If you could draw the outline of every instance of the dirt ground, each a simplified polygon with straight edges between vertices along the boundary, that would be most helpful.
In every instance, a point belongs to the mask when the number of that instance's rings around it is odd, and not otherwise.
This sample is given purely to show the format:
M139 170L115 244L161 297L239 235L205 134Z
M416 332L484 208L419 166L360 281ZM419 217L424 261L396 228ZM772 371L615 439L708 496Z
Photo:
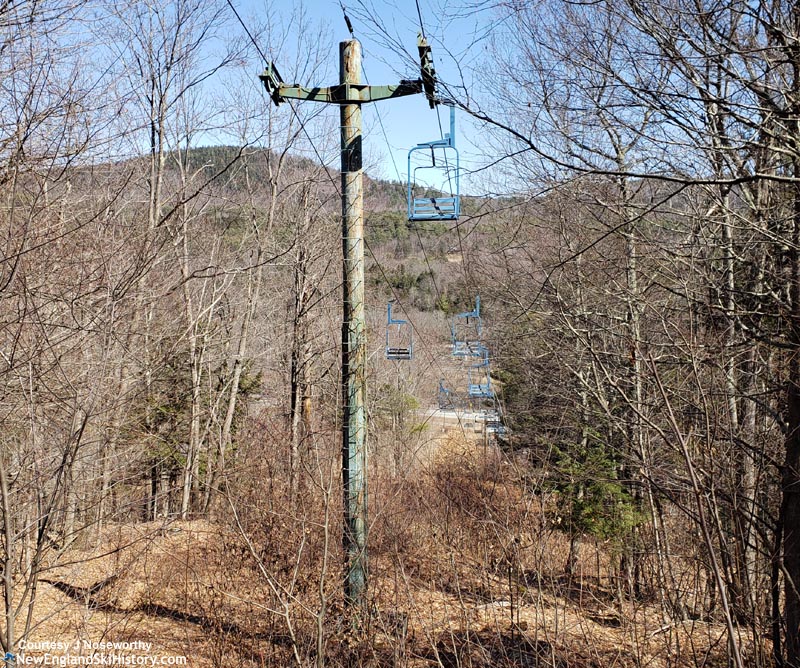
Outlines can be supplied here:
M109 651L134 664L206 666L439 666L628 667L727 666L727 639L724 625L715 619L669 620L660 601L622 596L609 576L609 557L597 543L582 543L578 573L570 580L562 575L569 543L563 533L549 527L540 500L530 498L506 457L495 448L476 447L476 441L442 433L436 455L411 468L402 480L376 474L370 538L370 577L367 609L355 621L343 607L337 495L318 495L323 501L312 502L314 489L307 490L305 505L282 507L273 500L217 521L199 520L108 526L61 554L57 566L47 569L39 585L33 630L28 638L28 657L49 655L56 666L96 652L82 643L130 643ZM768 652L767 646L753 649L743 640L744 652ZM60 643L61 649L48 649L47 643Z

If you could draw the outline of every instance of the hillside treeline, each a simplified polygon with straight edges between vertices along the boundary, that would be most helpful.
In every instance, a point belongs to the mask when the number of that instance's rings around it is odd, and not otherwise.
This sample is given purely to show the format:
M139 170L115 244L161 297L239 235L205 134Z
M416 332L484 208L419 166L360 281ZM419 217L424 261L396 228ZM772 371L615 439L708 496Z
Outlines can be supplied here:
M382 578L393 581L396 603L419 583L457 596L466 629L477 605L502 585L510 599L512 641L524 630L513 606L541 605L545 581L565 599L592 580L608 624L621 626L638 649L656 637L669 665L800 666L800 170L800 11L787 2L478 3L494 19L488 38L492 91L453 97L497 138L486 151L486 183L506 197L473 197L457 226L407 224L399 184L367 184L371 332L370 425L379 489L374 534ZM202 0L118 5L50 1L9 3L0 9L2 244L0 252L0 560L4 585L1 645L8 652L37 628L37 593L82 549L103 543L112 527L201 519L231 529L220 563L260 581L263 597L242 615L275 641L275 664L324 665L333 638L341 638L338 462L340 288L338 175L316 150L337 130L307 109L272 108L252 80L261 64L232 28L226 7ZM446 316L469 307L478 293L483 301L495 383L510 430L497 446L503 461L475 470L448 462L423 478L410 454L431 427L417 410L433 402L446 342ZM381 365L383 308L390 297L400 300L429 356L407 370ZM331 47L308 31L285 32L254 25L256 39L285 44L298 34L293 72L301 80L322 79ZM722 627L722 645L686 653L685 624ZM544 573L530 555L554 534L565 542ZM434 650L436 665L500 665L493 659L444 658ZM397 615L391 632L406 641L408 619ZM647 657L631 650L620 665L646 665ZM638 627L645 606L659 626ZM398 644L388 662L408 666ZM463 646L495 646L473 638L465 631ZM222 605L216 631L228 633Z

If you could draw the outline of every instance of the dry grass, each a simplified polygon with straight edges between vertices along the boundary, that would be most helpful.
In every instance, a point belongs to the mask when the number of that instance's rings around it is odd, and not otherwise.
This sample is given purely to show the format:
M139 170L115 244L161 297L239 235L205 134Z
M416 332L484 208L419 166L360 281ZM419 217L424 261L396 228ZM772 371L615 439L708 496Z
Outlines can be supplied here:
M238 524L229 516L216 522L194 521L107 527L92 545L77 546L47 576L39 598L34 639L147 640L161 653L187 654L191 665L287 666L316 664L321 646L325 665L485 667L494 666L663 667L727 665L724 627L717 621L669 622L657 601L620 596L611 579L612 556L592 543L581 546L579 574L570 582L563 577L567 539L548 523L545 498L530 494L524 479L499 452L451 436L429 463L407 471L404 477L372 471L370 614L362 634L354 637L342 614L338 493L323 494L325 475L309 480L301 499L291 504L286 490L274 483L267 494L254 477L231 488L239 507Z

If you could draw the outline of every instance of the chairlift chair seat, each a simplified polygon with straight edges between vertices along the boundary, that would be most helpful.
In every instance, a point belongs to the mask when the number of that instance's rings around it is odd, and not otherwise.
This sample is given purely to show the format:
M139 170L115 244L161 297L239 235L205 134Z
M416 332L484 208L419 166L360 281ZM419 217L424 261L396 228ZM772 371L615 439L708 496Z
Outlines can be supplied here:
M412 197L409 210L408 217L409 221L431 221L458 220L460 213L459 199L457 196L435 197L430 197L423 196L419 197Z
M494 393L491 387L490 381L483 383L474 383L470 382L468 385L468 393L471 398L482 398L489 399L494 397Z
M392 360L412 360L412 349L409 347L394 347L390 346L386 348L386 358Z
M452 355L456 357L484 357L488 351L482 342L478 341L468 341L454 340L452 343Z

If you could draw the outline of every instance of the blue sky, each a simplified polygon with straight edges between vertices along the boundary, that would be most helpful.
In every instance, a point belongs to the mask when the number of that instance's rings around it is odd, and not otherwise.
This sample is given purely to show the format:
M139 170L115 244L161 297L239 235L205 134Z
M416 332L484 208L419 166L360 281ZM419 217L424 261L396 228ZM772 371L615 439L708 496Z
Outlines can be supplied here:
M362 43L364 76L370 84L393 84L404 78L419 77L416 42L420 26L416 3L407 1L367 0L342 0L358 39ZM371 176L405 181L407 170L407 151L415 144L440 138L442 129L447 132L449 121L447 108L431 110L423 94L405 98L364 105L365 161ZM323 81L297 81L302 84L331 85L338 79L338 43L350 38L339 0L308 0L302 3L285 0L231 0L242 16L257 22L271 20L288 30L287 44L300 29L300 13L304 12L309 32L323 43L330 43L328 78ZM481 14L465 17L459 15L454 4L450 5L447 0L420 0L419 6L426 35L433 48L434 63L441 81L460 83L464 75L469 76L473 55L480 46ZM474 164L473 131L468 116L458 111L456 135L463 165ZM289 78L294 55L280 45L263 44L262 48L273 59L285 78ZM338 110L332 104L326 112L334 119L338 118ZM329 139L338 148L338 135Z

